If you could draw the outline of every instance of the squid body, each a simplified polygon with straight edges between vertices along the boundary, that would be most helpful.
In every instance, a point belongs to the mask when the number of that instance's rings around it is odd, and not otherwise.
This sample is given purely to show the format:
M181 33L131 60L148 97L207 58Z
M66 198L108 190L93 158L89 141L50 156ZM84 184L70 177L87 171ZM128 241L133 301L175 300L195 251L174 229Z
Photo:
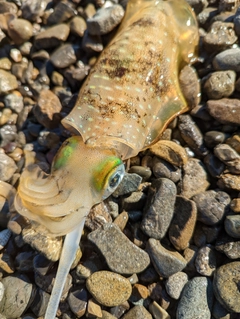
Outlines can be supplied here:
M163 130L174 117L188 110L188 105L181 91L178 78L179 72L184 65L191 63L194 59L199 38L197 24L194 13L185 0L129 0L124 18L115 36L100 56L81 89L75 107L63 121L63 125L72 132L73 136L64 142L54 159L50 174L46 174L36 165L31 165L25 169L21 176L17 194L15 198L15 206L19 213L45 226L53 236L67 235L65 241L55 284L45 318L51 319L55 317L65 278L69 270L78 246L85 219L91 207L109 196L119 184L124 174L123 160L128 159L158 141Z

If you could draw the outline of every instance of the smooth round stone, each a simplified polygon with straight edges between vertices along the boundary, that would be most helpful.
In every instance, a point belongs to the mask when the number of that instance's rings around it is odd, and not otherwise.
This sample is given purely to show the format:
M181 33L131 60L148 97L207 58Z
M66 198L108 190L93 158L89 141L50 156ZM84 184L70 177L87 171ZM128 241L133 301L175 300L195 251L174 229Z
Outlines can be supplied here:
M228 97L232 94L235 89L236 72L229 70L227 71L220 71L211 73L209 77L207 79L204 85L204 88L207 94L209 99L218 99L226 97Z
M103 256L110 269L120 274L130 274L142 272L143 270L147 268L150 263L149 255L143 250L139 248L135 245L120 231L119 227L113 224L108 223L108 224L103 225L103 229L98 229L90 233L88 236L89 241L93 243L98 249Z
M186 65L181 69L179 77L179 82L181 90L186 100L187 104L189 107L191 109L198 105L200 101L200 95L201 97L200 88L200 83L195 69L189 65Z
M240 215L231 215L226 217L224 224L225 229L229 236L233 237L234 238L240 238Z
M159 158L155 156L154 157L152 161L152 169L153 173L156 178L167 178L171 180L175 183L178 182L181 176L181 172L179 168L175 166L174 166L168 162Z
M198 220L204 223L204 224L212 226L220 222L225 216L229 211L229 206L231 199L229 195L226 192L220 191L209 190L198 194L193 197L193 200L196 204L198 212Z
M187 198L190 198L199 193L204 191L209 187L209 183L207 173L203 164L199 159L194 158L190 158L187 163L183 166L183 177L181 182L180 183L180 195Z
M216 266L217 262L216 259L216 254L214 250L211 247L207 246L203 246L205 247L202 247L198 250L197 255L195 261L196 269L200 275L201 274L203 276L212 276L213 272L216 270Z
M152 172L151 172L150 168L141 166L131 166L130 170L129 168L129 173L133 173L137 174L143 178L143 181L148 181L151 176Z
M172 219L174 212L174 208L177 190L175 184L171 180L164 178L160 178L153 181L149 189L148 198L145 208L145 215L143 219L141 224L141 228L145 234L146 234L150 237L157 239L160 239L164 237Z
M88 290L95 299L102 305L109 307L117 306L128 300L132 292L132 288L130 282L125 278L119 274L107 271L101 271L93 273L86 281L86 286Z
M19 274L16 276L8 276L2 279L2 283L4 287L5 291L4 296L0 304L0 312L8 318L16 319L22 315L27 308L29 302L33 291L33 286L30 281L26 275Z
M214 290L215 297L216 297L220 304L222 304L224 308L231 312L240 313L240 302L239 304L240 296L239 284L240 280L240 261L229 263L222 266L217 269L214 274L214 278L213 282Z
M169 238L174 247L179 251L183 250L189 246L189 243L194 231L195 226L197 218L197 209L196 205L193 201L183 197L177 195L176 200L174 214L169 229Z
M232 49L228 49L224 51L221 52L214 57L213 61L213 65L216 71L217 70L232 70L238 72L240 71L240 48L234 48Z
M1 78L0 85L0 94L4 94L8 93L8 92L18 88L18 85L16 77L9 72L0 69L0 80Z
M194 318L209 319L211 318L211 312L213 301L213 294L212 283L208 278L204 277L195 277L189 281L185 286L182 293L177 309L176 316L177 319L190 319Z
M163 247L159 241L155 239L151 238L148 241L147 247L150 257L155 269L161 277L167 278L172 275L182 270L186 267L187 263L185 259L182 256L182 255L175 251L169 250Z
M87 28L87 25L85 21L82 17L76 16L75 18L74 16L70 23L70 27L71 33L72 33L78 36L83 37L84 33Z
M204 136L204 140L207 146L211 148L212 148L217 145L224 142L225 138L226 138L226 134L223 133L219 131L207 131Z
M132 309L128 311L126 315L124 315L122 319L152 319L152 318L151 314L147 311L145 307L140 305L138 305L132 308Z
M27 41L32 37L33 33L33 28L32 24L28 21L24 19L14 19L10 21L8 25L8 34L14 42L15 44L20 45Z
M180 296L183 289L185 285L188 281L188 276L186 273L182 272L177 272L168 278L165 285L167 293L168 293L170 297L177 300Z

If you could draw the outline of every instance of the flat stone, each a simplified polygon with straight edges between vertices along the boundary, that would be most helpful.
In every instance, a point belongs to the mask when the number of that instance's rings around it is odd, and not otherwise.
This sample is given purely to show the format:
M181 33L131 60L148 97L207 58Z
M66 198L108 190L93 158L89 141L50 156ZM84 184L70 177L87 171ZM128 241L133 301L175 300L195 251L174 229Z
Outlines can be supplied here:
M231 312L235 312L240 313L240 302L239 304L240 296L239 286L240 278L240 261L230 263L226 264L220 267L215 271L214 276L213 284L215 297L216 297L220 304L222 304L224 308Z
M121 304L127 300L131 296L132 288L130 282L125 278L119 274L108 271L99 271L94 273L88 278L86 282L86 286L88 290L95 299L102 305L109 307L117 306Z
M208 100L206 104L207 105L207 109L211 116L219 122L223 124L233 124L240 125L240 102L238 99L222 98L224 99L214 100Z
M129 311L128 311L126 315L124 315L122 319L152 319L152 317L150 313L148 312L144 306L139 305L134 307Z
M120 274L130 274L137 273L141 272L149 266L150 260L148 254L144 251L135 245L120 231L119 227L113 224L105 224L102 229L98 229L88 235L89 241L93 243L100 251L100 252L106 261L108 266L111 270Z
M142 177L137 174L133 173L132 174L126 173L125 174L121 182L116 190L114 191L113 196L115 197L119 197L119 196L128 194L138 190L139 187L142 180Z
M199 318L204 319L211 319L211 312L213 301L213 290L211 281L205 277L195 277L186 284L184 288L177 308L176 317L178 319L184 318L185 319Z
M183 250L189 246L189 243L194 231L195 226L197 218L197 209L196 205L193 201L183 197L177 195L176 200L174 214L169 229L169 238L174 247L178 250Z
M36 36L35 37L35 41L34 43L38 50L39 49L48 49L56 47L67 39L70 32L70 29L68 25L64 24L59 24L57 25L49 28L41 32Z
M228 49L221 52L216 55L213 60L213 66L215 70L232 70L238 72L240 71L240 48L231 48L233 49Z
M155 239L151 238L148 241L147 249L149 253L150 257L155 269L161 277L167 278L172 275L182 270L186 267L187 263L185 259L178 252L169 250L163 247L159 241Z
M148 199L144 209L145 215L143 219L141 224L141 228L148 236L156 239L160 239L164 237L172 219L174 211L174 206L177 192L175 184L171 180L164 178L161 178L154 180L149 188Z

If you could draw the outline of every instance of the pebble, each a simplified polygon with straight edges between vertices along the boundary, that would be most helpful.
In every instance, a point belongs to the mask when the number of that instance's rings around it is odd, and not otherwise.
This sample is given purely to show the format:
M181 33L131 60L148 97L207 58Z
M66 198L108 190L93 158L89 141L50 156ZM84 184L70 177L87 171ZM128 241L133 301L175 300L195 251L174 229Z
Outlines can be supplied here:
M190 115L180 115L178 119L178 127L180 132L183 139L187 144L197 155L201 157L206 155L208 151L204 143L203 135Z
M239 153L240 153L240 135L239 133L235 133L237 134L234 134L226 140L226 144L228 144L229 145Z
M240 258L240 241L234 241L234 240L231 236L230 238L219 240L215 245L215 249L220 252L225 254L228 258L232 259L236 259Z
M225 192L221 191L210 190L208 191L202 192L196 195L192 198L195 203L196 203L198 214L198 220L207 225L213 226L222 221L225 216L229 211L229 205L231 200L229 195Z
M153 145L149 150L151 154L155 155L168 162L175 166L179 167L186 163L188 158L185 149L181 146L172 141L162 140L160 140L160 141Z
M150 262L148 254L144 251L132 243L120 230L117 225L111 224L105 224L102 229L98 229L88 235L89 241L96 245L96 246L105 259L108 266L111 270L120 274L130 274L142 272L143 270L147 268Z
M92 298L93 299L89 299L87 307L87 317L88 317L92 318L91 317L95 318L96 317L100 317L98 316L102 317L102 313L100 305Z
M172 219L174 211L174 206L177 192L175 184L171 181L165 178L160 178L155 180L154 180L149 188L148 199L145 208L144 207L145 214L141 224L141 228L145 234L146 234L150 237L157 239L160 239L164 237L166 233Z
M196 269L200 275L208 277L209 276L212 276L214 272L216 269L216 254L212 247L208 246L203 246L205 247L202 247L198 250L195 261Z
M132 292L132 288L130 282L125 278L119 274L107 271L99 271L94 273L88 278L86 282L86 286L88 290L95 299L102 305L109 307L117 306L128 300ZM102 293L104 290L104 294Z
M186 260L182 257L182 255L175 251L169 250L163 247L159 241L151 237L148 241L147 249L155 269L161 277L167 278L172 275L178 272L183 270L186 266L187 264Z
M139 166L131 166L128 172L130 173L134 173L137 174L142 177L142 181L144 182L149 180L152 174L151 169L149 167Z
M111 31L120 23L124 15L124 11L122 6L118 4L115 4L109 7L103 7L99 9L93 17L88 19L87 21L87 25L88 31L91 35L103 35L110 32Z
M209 153L204 159L204 163L206 166L207 170L211 176L216 178L220 177L220 176L223 172L225 168L225 167L224 163L219 160L216 156L211 153Z
M6 181L10 180L10 179L16 171L17 169L17 167L13 159L12 159L7 155L1 151L0 152L0 180L2 181ZM1 131L0 134L1 136Z
M177 272L169 277L166 282L165 284L166 290L170 297L177 300L180 296L183 289L185 285L188 281L188 276L186 273L182 272Z
M0 79L1 77L0 86L0 94L6 94L13 90L14 90L18 88L18 85L16 77L9 72L8 72L4 70L0 69Z
M33 259L33 264L34 272L40 274L41 276L45 276L51 268L53 264L53 262L49 261L45 256L41 254L37 254Z
M83 37L84 33L87 28L87 25L85 21L82 17L76 16L75 17L74 16L69 24L71 33L72 33L80 37Z
M52 261L56 261L59 259L62 246L62 238L60 237L52 237L45 235L42 234L32 228L28 227L25 227L22 231L23 240L27 243L34 249L41 252L46 258Z
M127 224L128 220L129 216L128 218L128 213L125 211L122 212L122 213L118 215L114 221L114 224L118 226L121 231L123 231Z
M239 213L240 211L240 198L236 198L232 199L232 200L230 204L231 210L235 212L235 213Z
M197 218L197 208L195 202L181 196L177 196L176 199L174 214L169 228L169 238L174 247L179 251L183 250L189 246L190 239L192 238Z
M235 88L236 73L234 71L228 70L226 71L220 71L211 73L207 78L207 79L204 85L204 88L207 94L209 99L219 99L228 97L234 92Z
M29 40L33 35L33 29L32 24L28 21L24 19L17 18L12 20L8 23L8 34L12 40L13 40L16 45L20 45Z
M228 189L240 191L240 177L239 175L227 174L222 174L219 179L217 183L218 187L222 189Z
M32 21L36 21L37 19L43 15L45 8L46 10L47 2L49 1L43 0L32 0L30 1L24 1L21 6L22 14L23 17L28 20Z
M125 173L125 174L120 184L113 194L114 197L118 197L124 195L137 191L141 183L142 179L138 174L133 173L131 174Z
M186 100L188 107L191 109L195 107L199 104L200 100L201 93L200 92L200 83L195 69L189 65L186 65L181 69L179 77L179 82L181 89L182 92Z
M8 229L3 229L5 230L0 231L0 250L2 250L7 244L11 236L12 232Z
M225 218L224 225L226 231L228 235L234 238L240 239L240 215L230 215Z
M153 316L153 318L158 319L156 318L167 319L171 319L170 315L155 301L149 305L149 310Z
M168 162L159 158L155 156L153 158L152 165L152 169L153 173L156 178L167 178L174 182L175 183L179 181L181 176L181 172L179 168L175 166L174 166Z
M102 310L102 316L101 317L97 317L97 319L115 319L117 318L108 312L104 310Z
M39 50L44 49L49 49L54 48L60 45L61 43L66 41L69 35L70 31L70 27L66 24L58 24L58 25L50 27L36 35L34 43L35 47Z
M122 319L152 319L152 318L151 314L147 311L145 307L140 305L138 305L134 307L125 315L124 315Z
M239 304L240 293L238 285L240 278L240 261L235 261L237 262L232 262L221 266L215 271L213 283L215 297L224 308L229 311L239 313L240 311L240 302Z
M214 58L212 63L215 70L220 70L218 71L225 70L232 70L236 72L239 72L240 70L240 48L232 48L223 51L217 54Z
M30 308L35 315L35 316L39 317L43 317L45 314L47 308L48 302L49 304L50 295L41 289L37 289L34 300L33 301Z
M19 92L13 92L13 93L6 95L3 100L6 107L9 108L13 111L17 113L20 113L23 109L24 105L23 101L23 97L22 96L17 93Z
M51 56L50 60L55 67L61 69L66 68L73 64L77 61L77 51L79 50L79 46L77 45L69 44L65 44L61 46L60 46Z
M68 303L71 310L78 318L83 316L85 313L87 308L88 294L87 290L84 288L78 287L69 293L68 299Z
M93 231L97 229L102 227L104 225L112 222L112 218L109 211L108 207L102 202L92 207L87 217L85 224L89 229Z
M181 189L180 195L187 198L190 198L197 194L202 192L206 190L209 186L208 178L207 173L203 164L199 159L194 158L190 158L187 163L183 166L183 174L182 181L180 181L180 191Z
M185 269L186 272L195 273L196 271L195 265L195 261L197 254L198 248L196 246L192 245L191 245L183 251L183 255L186 261L187 261L187 265Z
M212 148L219 144L220 144L224 142L226 138L226 134L220 131L209 131L204 134L204 141L207 146L207 147Z
M229 171L230 172L234 174L240 174L240 156L230 145L226 144L219 144L221 145L217 145L214 149L214 153L227 167Z
M60 113L62 107L61 103L59 99L52 91L46 89L41 91L39 96L37 105L33 108L34 115L38 118L38 122L48 129L50 129L54 128L58 126L61 118Z
M121 317L129 310L130 306L128 301L125 302L118 306L114 307L112 307L110 311L111 313L114 317L115 318L119 318Z
M205 47L208 52L219 51L223 50L232 45L237 41L237 37L234 31L234 24L229 22L215 21L217 22L213 22L210 28L205 36L204 35L203 42Z
M12 70L11 69L12 64L10 60L10 59L6 57L2 57L1 59L0 57L0 69L2 69L6 71Z
M64 22L68 20L77 14L76 10L67 2L63 2L61 1L56 4L53 11L49 16L47 20L47 23L51 25L52 24L58 24Z
M33 286L30 282L29 278L25 275L21 274L18 274L14 276L8 276L2 279L2 283L4 287L5 293L4 291L4 296L0 304L0 310L1 314L6 316L6 318L10 318L15 319L19 318L26 310L32 294L33 292Z
M189 280L186 284L184 288L177 308L176 317L178 319L184 318L185 319L199 318L204 319L211 319L211 312L213 301L213 290L211 281L205 277L194 277L193 279Z

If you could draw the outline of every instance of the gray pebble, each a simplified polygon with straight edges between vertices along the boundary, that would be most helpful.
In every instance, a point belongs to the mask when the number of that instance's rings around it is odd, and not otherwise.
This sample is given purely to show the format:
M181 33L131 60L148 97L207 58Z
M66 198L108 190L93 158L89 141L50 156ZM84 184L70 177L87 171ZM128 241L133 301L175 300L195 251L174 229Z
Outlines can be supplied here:
M70 3L60 1L62 2L58 2L54 8L53 12L50 14L47 20L48 24L58 24L66 21L71 18L78 13L76 11L70 4Z
M194 231L195 226L197 218L197 208L195 202L186 198L177 195L175 206L173 218L170 225L169 230L169 238L174 247L179 251L183 250L189 246L189 243Z
M240 239L240 215L231 215L226 217L224 224L225 229L228 235L234 238Z
M144 251L132 243L120 230L116 225L112 224L105 224L102 230L98 229L88 235L89 241L96 245L105 259L110 269L121 274L130 274L142 272L148 266L150 262L148 254Z
M138 190L138 188L142 180L142 178L138 175L134 173L132 174L125 173L125 174L120 184L113 194L113 196L117 197L123 195L125 195Z
M87 24L88 30L91 35L102 35L108 33L114 29L121 21L124 15L124 10L121 5L116 4L109 7L103 7L99 9L95 15L87 20Z
M33 262L34 272L39 274L43 276L46 275L50 268L52 267L53 263L46 258L46 257L41 254L38 254L34 257Z
M204 85L204 89L207 94L209 99L220 99L225 97L229 97L234 91L235 87L236 73L233 71L230 70L226 71L219 71L211 73L207 78L207 79Z
M167 293L168 293L170 297L177 300L180 296L183 289L185 285L188 281L188 276L186 273L182 272L177 272L168 278L165 285Z
M211 319L211 312L213 301L213 294L212 283L208 278L204 277L195 277L189 281L185 286L182 293L177 309L177 313L176 319L194 319L192 318Z
M219 177L223 172L225 168L225 166L223 162L221 161L215 156L211 153L209 153L204 159L204 163L206 166L207 170L213 178L214 177Z
M226 192L220 191L209 190L209 191L202 192L198 194L193 197L193 201L196 203L198 212L198 220L202 222L207 225L214 225L220 222L229 211L229 206L231 199L229 195Z
M5 106L9 108L13 111L17 113L20 113L23 109L24 106L23 101L23 97L20 95L19 95L12 93L13 94L9 94L4 97L4 102Z
M192 159L190 158L187 163L183 166L183 171L184 171L182 180L179 185L181 190L180 195L189 198L207 189L209 185L207 174L207 173L203 164L201 161L195 158Z
M68 303L71 310L77 317L81 317L85 314L87 306L88 294L86 289L84 288L77 288L70 292L68 298Z
M86 30L84 33L83 39L82 42L82 46L85 51L90 53L97 52L101 52L103 49L102 39L100 36L96 36L92 35Z
M152 173L149 167L139 166L131 166L131 167L128 172L130 173L134 173L142 177L142 180L143 182L148 181L152 174Z
M154 181L153 181L149 189L148 198L145 208L145 215L142 221L141 228L148 236L156 239L160 239L164 237L172 219L174 211L174 207L176 195L176 188L175 184L171 181L164 178L160 178Z
M196 269L200 275L201 274L203 276L212 276L214 271L216 270L216 254L214 250L209 246L206 246L202 247L198 250L195 261Z
M194 121L190 115L180 115L178 119L178 127L182 137L187 144L197 155L201 156L205 156L208 152L206 147L204 143L203 136L201 132Z
M222 304L225 309L231 312L235 312L240 313L240 302L239 304L240 297L240 293L238 285L240 278L240 261L235 261L237 262L232 262L224 265L220 267L215 271L214 276L213 284L214 288L214 295L221 305Z
M155 269L161 277L167 278L172 275L182 270L186 267L187 263L185 259L182 256L182 255L175 251L169 250L163 247L158 240L151 238L148 240L148 244L147 249L149 253L150 257Z
M14 319L20 317L24 312L27 308L33 291L33 286L30 281L26 275L19 274L15 276L10 276L3 278L2 282L5 290L4 296L0 304L0 312L8 318Z
M216 55L214 59L213 60L213 65L216 71L217 70L232 70L238 72L240 71L240 48L235 48L231 49L228 49Z
M169 179L175 183L178 182L181 176L181 171L179 167L174 166L168 162L155 156L154 155L152 164L153 166L152 170L155 177L158 178L165 178Z
M77 61L77 56L76 56L78 49L79 51L79 47L78 45L70 44L64 44L64 45L59 47L51 56L50 60L56 68L57 68L61 69L66 68L73 64Z

